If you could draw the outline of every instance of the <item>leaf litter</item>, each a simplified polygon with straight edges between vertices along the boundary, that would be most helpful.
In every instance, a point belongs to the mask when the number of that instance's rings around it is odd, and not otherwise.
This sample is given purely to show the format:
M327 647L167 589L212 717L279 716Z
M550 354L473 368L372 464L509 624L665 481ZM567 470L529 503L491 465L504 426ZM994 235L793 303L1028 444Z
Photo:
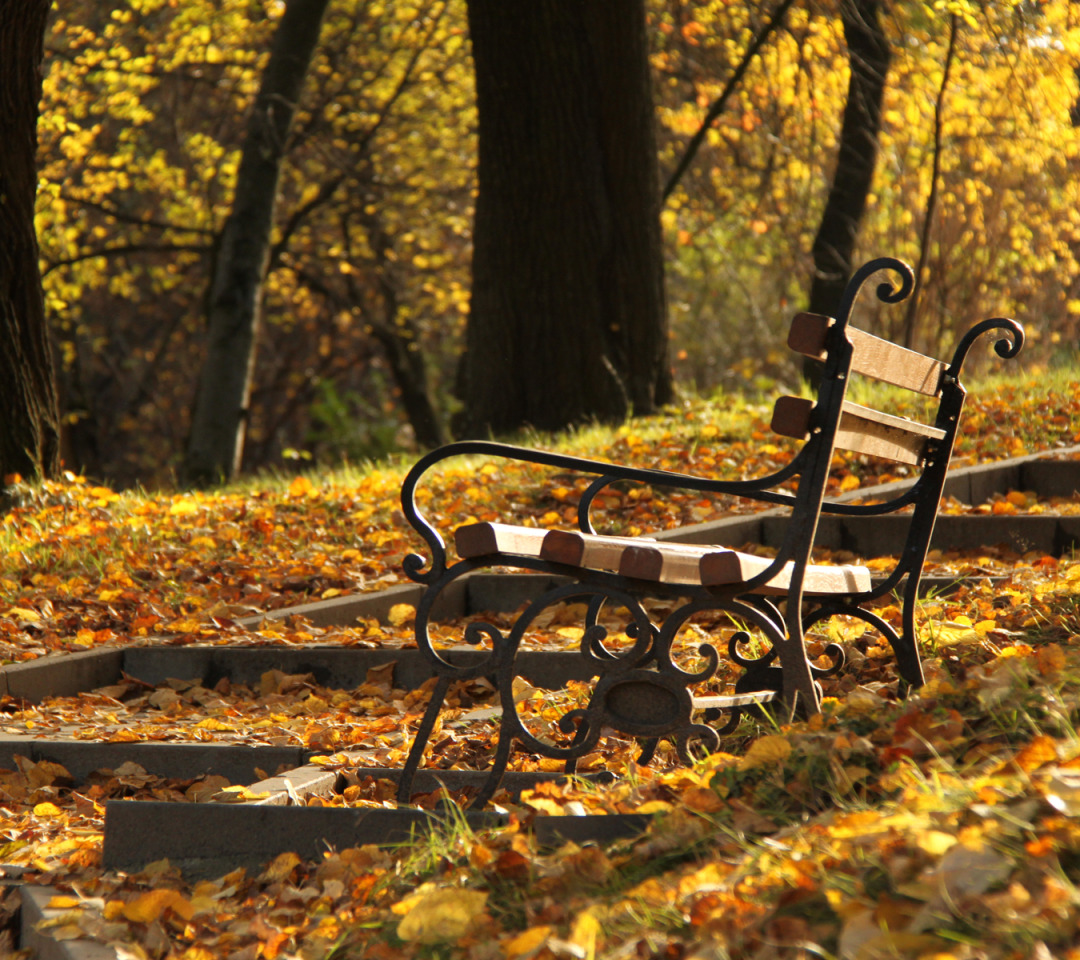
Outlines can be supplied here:
M542 783L515 800L498 798L511 815L505 827L475 833L454 820L432 839L404 847L335 850L312 862L286 852L261 869L191 883L165 861L131 875L101 870L103 802L112 797L222 803L248 788L215 778L173 779L153 776L131 763L75 781L59 764L24 762L0 774L3 871L57 889L52 936L113 944L121 956L164 958L265 957L673 958L837 956L856 958L1080 957L1080 562L1000 549L935 554L934 569L970 577L957 591L926 600L919 620L928 684L901 700L890 651L854 624L835 621L810 640L812 654L834 640L846 646L851 667L825 682L823 714L791 725L748 718L718 752L685 769L662 750L653 769L634 765L634 744L610 736L593 762L621 771L615 783ZM342 644L403 648L411 642L407 610L393 623L321 629L298 619L241 627L246 614L398 582L397 564L416 545L394 513L400 475L387 470L351 487L317 487L304 477L273 494L133 498L72 478L31 491L5 522L0 635L10 661L122 643ZM277 671L252 686L173 681L151 688L133 681L35 705L4 699L0 726L19 735L303 745L329 753L328 766L358 746L398 765L426 692L396 690L385 676L344 692ZM476 498L467 471L443 475L444 513L552 522L574 506L574 485L547 487L502 466ZM681 469L772 468L749 451L762 442L752 435L741 450L715 433L690 446L672 430L633 444L628 430L600 455ZM527 830L534 815L649 812L655 819L643 837L611 844L538 849ZM491 756L490 690L462 688L436 736L441 760L460 769L484 769ZM622 493L604 506L624 529L702 521L743 507ZM1031 438L980 436L978 416L1001 425L1000 409L984 403L961 452L981 461L1035 449ZM388 803L387 781L358 778L344 765L337 792L308 802L370 806ZM1021 490L972 508L946 503L945 511L1074 513L1073 500L1040 501ZM517 708L541 729L588 694L572 685L550 699L523 693ZM1071 399L1044 419L1066 443L1080 437ZM894 478L840 463L837 482L852 491ZM530 642L573 648L574 629L556 621ZM716 622L697 626L715 639L730 626ZM455 624L440 639L454 645L464 624ZM896 622L899 609L886 602L878 613ZM759 455L779 463L786 454L779 446ZM727 690L735 675L722 671L715 687Z

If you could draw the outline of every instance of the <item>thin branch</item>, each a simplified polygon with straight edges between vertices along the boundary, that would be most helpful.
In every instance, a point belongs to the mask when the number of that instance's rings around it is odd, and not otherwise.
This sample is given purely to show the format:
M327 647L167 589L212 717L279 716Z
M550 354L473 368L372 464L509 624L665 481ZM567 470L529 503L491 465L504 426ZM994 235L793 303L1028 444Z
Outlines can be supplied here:
M358 148L361 153L365 152L372 139L389 116L393 107L412 82L412 75L421 56L426 53L433 33L446 8L445 2L438 15L434 17L423 43L415 50L408 63L394 90L381 107L379 115L357 143ZM278 264L291 236L309 213L326 202L345 178L345 174L338 174L321 186L319 191L313 199L293 212L282 231L282 236L272 251L270 260L271 270Z
M268 273L276 268L280 263L282 254L287 248L291 237L310 213L330 200L335 191L345 178L345 173L339 173L322 184L317 192L310 200L293 210L282 229L280 239L273 247L268 263Z
M178 244L127 244L91 251L72 257L52 262L41 272L43 278L59 268L92 259L117 257L135 253L150 253L179 252L183 251L204 253L211 250L213 246L206 244Z
M952 66L955 56L956 43L959 26L959 16L953 13L950 18L949 40L945 58L942 79L936 99L934 118L934 144L933 148L931 182L921 231L918 263L915 272L915 285L907 305L904 324L904 345L910 349L912 345L921 289L929 255L930 237L933 218L936 211L943 144L943 130L945 99Z
M701 125L689 143L675 170L670 177L663 191L662 200L666 201L693 160L709 129L725 108L727 100L741 81L753 60L770 35L780 26L789 8L794 4L795 0L780 0L779 4L766 24L758 31L720 95L710 107Z
M116 208L100 201L93 201L77 197L65 192L61 191L60 197L67 202L77 204L88 208L97 210L117 221L148 228L214 236L217 232L210 228L190 227L152 219L146 219L122 212Z

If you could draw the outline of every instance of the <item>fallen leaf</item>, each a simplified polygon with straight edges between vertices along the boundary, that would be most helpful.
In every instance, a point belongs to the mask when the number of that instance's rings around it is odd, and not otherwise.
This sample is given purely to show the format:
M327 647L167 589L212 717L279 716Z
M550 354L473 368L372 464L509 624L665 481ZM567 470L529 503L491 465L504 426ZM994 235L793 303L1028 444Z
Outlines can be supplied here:
M531 960L547 942L554 932L554 928L549 925L541 925L528 928L521 933L501 943L500 947L506 960Z
M789 757L792 751L792 744L782 735L766 735L755 740L742 758L739 764L739 769L744 771L763 766L773 766L781 764Z
M416 902L398 925L397 934L401 940L430 944L458 940L467 933L484 915L488 894L481 891L455 887L444 887L435 889L425 894Z

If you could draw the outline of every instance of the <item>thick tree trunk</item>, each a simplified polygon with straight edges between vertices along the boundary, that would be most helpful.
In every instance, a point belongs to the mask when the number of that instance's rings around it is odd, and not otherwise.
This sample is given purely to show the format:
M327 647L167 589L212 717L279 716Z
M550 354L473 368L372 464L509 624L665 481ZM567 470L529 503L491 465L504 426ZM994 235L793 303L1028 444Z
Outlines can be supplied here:
M814 268L809 307L811 312L829 315L834 313L852 271L852 260L860 223L864 213L876 163L882 104L890 58L888 42L881 25L879 0L841 0L841 13L850 64L848 95L843 117L837 163L825 209L812 249Z
M475 65L480 134L471 309L459 382L464 408L460 432L469 435L508 432L528 425L551 430L588 419L619 420L632 411L645 414L669 399L671 390L659 220L659 185L643 1L573 3L551 0L508 5L502 0L469 0L468 13Z
M199 378L188 447L180 475L186 483L211 484L233 476L240 466L247 421L264 279L268 260L280 170L293 115L318 38L328 0L288 0L277 28L245 136L232 210L225 224L211 283L208 306L208 350Z
M0 5L0 256L0 479L17 473L26 477L48 477L59 470L59 424L54 373L46 326L34 220L34 208L37 184L36 129L41 91L40 65L50 0L4 0Z

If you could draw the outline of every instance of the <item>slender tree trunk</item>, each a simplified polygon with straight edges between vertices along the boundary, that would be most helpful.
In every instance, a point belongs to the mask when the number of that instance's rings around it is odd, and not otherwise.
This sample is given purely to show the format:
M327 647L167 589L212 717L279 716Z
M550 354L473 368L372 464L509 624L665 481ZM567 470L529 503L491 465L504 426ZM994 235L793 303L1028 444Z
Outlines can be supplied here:
M942 154L945 100L952 66L954 61L959 23L959 16L955 13L950 16L949 38L944 62L942 79L935 103L933 152L932 157L931 178L920 235L918 262L915 271L915 285L905 311L903 342L908 349L913 346L925 273L930 253L930 238L937 207Z
M49 0L1 0L0 5L0 480L4 486L15 472L26 477L49 477L59 470L59 421L54 373L46 325L33 212L37 187L36 138L44 35L50 4Z
M850 75L846 106L844 111L836 167L823 215L812 249L814 268L809 307L810 312L831 315L835 310L852 271L852 260L860 223L864 213L876 163L882 104L891 52L881 24L879 0L841 0L841 16L849 55Z
M471 309L458 385L465 407L459 431L468 435L509 432L527 425L553 430L588 419L619 420L632 410L641 414L668 400L671 392L659 217L659 183L643 0L585 3L545 0L510 5L501 0L468 0L469 23L475 65L480 134Z
M209 485L231 477L239 470L247 425L257 337L280 171L292 119L317 41L328 0L289 0L276 30L269 57L245 135L232 210L225 224L213 273L208 303L208 350L199 378L189 442L181 472L184 482Z

